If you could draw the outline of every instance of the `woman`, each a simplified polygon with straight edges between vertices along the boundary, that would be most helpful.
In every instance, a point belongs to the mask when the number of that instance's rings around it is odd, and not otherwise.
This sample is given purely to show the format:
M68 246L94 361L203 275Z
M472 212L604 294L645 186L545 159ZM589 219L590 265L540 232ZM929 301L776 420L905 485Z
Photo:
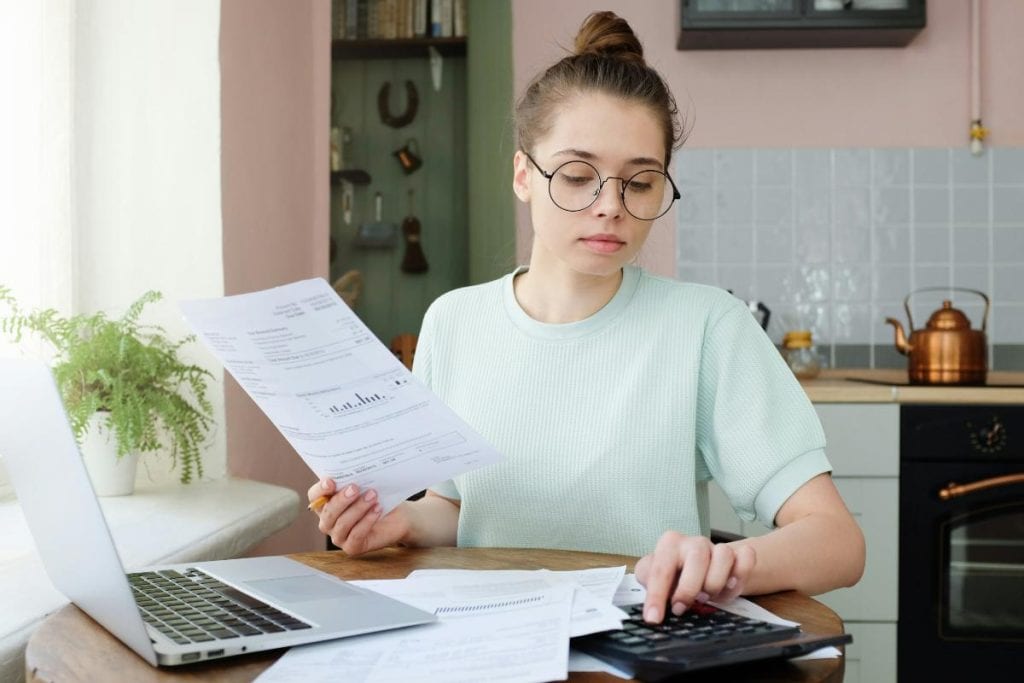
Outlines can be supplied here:
M813 594L856 583L864 568L864 539L831 481L820 423L799 385L743 304L720 289L656 278L632 265L656 218L667 212L679 196L668 174L670 158L681 137L676 105L662 78L644 62L641 45L626 22L608 11L588 16L576 39L576 50L535 79L516 108L519 148L514 157L513 192L529 206L535 235L529 265L494 282L453 291L439 298L426 313L413 370L444 401L508 458L432 488L422 500L403 503L383 517L375 493L349 485L338 496L330 478L311 486L308 497L333 496L320 513L319 528L351 555L392 545L552 547L640 555L636 575L647 589L644 619L660 623L667 608L679 615L695 602L791 589ZM714 477L743 519L759 519L776 529L765 536L714 545L707 537L707 481Z

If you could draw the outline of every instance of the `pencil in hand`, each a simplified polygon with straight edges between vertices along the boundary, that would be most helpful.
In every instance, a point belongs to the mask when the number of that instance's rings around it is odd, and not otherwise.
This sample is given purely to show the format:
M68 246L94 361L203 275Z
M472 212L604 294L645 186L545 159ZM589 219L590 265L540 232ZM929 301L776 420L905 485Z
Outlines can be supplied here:
M311 502L308 507L308 510L313 511L319 513L330 499L330 496L322 495Z
M307 509L319 514L330 499L337 491L337 486L333 479L325 476L320 479L319 486L321 491L325 492L310 502Z

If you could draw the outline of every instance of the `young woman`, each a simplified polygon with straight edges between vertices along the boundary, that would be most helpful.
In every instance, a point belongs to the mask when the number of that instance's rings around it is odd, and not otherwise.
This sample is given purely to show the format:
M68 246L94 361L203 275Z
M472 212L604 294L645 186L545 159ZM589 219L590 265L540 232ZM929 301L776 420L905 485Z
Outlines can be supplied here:
M311 486L308 497L332 496L319 514L319 528L346 552L353 555L396 544L564 548L642 556L635 573L647 589L645 619L659 623L669 608L678 615L695 602L790 589L813 594L856 583L864 569L864 539L830 479L821 425L800 386L742 302L719 289L658 278L632 265L656 220L680 197L669 175L671 153L681 138L676 105L661 76L645 64L641 45L626 22L608 11L588 16L576 39L575 51L535 79L516 108L519 148L514 157L513 192L530 207L534 236L530 263L497 281L454 291L439 298L425 314L415 361L415 374L508 459L463 475L382 516L376 493L349 485L339 493L330 478ZM776 529L764 536L715 545L708 538L707 481L714 478L743 519L758 519Z

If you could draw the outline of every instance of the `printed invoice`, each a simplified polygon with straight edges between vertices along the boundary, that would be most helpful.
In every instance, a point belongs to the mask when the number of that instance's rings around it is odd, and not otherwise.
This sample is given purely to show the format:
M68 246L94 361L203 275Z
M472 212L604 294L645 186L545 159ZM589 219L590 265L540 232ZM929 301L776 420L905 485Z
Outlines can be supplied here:
M502 460L502 456L410 373L343 302L324 279L310 279L267 290L222 298L180 302L184 316L203 342L245 390L318 477L329 476L341 486L351 483L377 490L385 513L410 495L442 480Z

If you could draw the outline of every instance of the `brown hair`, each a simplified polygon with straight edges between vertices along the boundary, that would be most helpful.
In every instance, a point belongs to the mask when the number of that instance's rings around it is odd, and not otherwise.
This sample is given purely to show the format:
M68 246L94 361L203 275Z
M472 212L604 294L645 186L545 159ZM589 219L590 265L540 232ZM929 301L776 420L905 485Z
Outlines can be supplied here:
M535 141L550 132L553 114L558 105L574 95L590 91L602 92L648 106L658 119L664 133L666 170L673 150L683 143L683 130L676 103L661 74L646 64L641 43L627 22L612 11L591 13L583 22L575 39L574 53L563 58L533 80L516 106L515 119L519 148L532 153Z

